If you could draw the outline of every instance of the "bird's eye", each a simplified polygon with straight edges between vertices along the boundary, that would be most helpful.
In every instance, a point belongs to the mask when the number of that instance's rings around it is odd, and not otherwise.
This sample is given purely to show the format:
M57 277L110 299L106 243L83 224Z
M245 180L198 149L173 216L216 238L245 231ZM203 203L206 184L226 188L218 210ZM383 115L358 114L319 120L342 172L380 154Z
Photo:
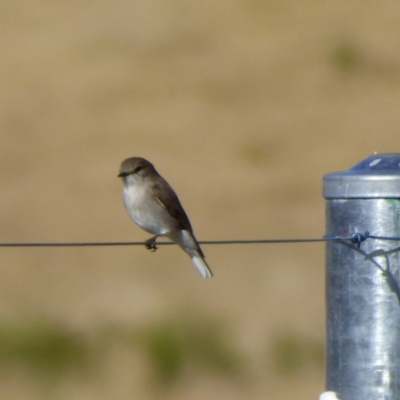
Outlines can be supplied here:
M134 169L134 173L136 173L140 172L143 168L142 166L138 166Z

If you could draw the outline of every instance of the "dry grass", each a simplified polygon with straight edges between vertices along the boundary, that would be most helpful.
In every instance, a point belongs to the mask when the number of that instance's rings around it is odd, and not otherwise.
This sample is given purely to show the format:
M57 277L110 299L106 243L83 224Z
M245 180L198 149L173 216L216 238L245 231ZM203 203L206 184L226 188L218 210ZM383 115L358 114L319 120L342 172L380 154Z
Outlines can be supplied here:
M400 65L398 3L354 0L330 3L282 1L206 1L196 4L179 1L81 1L63 2L15 0L1 4L0 123L1 241L84 240L141 240L147 238L125 215L116 176L121 159L135 155L149 158L177 190L200 239L321 236L324 232L324 201L321 196L322 174L348 167L375 151L398 152ZM271 345L282 332L319 348L324 338L324 271L323 245L209 246L203 247L216 278L205 282L198 277L187 256L175 247L163 247L153 255L141 248L1 249L0 314L2 324L29 327L32 320L54 321L68 331L94 339L90 354L93 363L84 379L69 372L49 386L23 365L9 371L4 366L0 379L1 397L16 399L122 399L158 397L147 386L152 373L144 351L126 342L126 332L181 315L199 315L203 321L220 320L229 327L244 364L244 377L239 384L231 377L189 367L163 397L178 399L228 398L234 399L272 399L315 398L324 386L322 364L312 363L285 376L271 365ZM113 327L105 353L100 352L102 333L109 326Z

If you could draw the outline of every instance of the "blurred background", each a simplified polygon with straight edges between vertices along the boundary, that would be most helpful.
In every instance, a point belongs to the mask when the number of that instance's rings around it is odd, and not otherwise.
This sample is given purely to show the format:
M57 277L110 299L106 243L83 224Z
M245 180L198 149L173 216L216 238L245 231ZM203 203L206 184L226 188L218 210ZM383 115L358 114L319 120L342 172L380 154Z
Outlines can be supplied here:
M338 0L334 2L275 0L205 0L196 3L178 0L108 0L98 1L12 0L0 4L0 136L0 241L142 241L150 237L132 223L123 208L118 170L121 160L131 156L148 157L179 194L199 240L321 237L324 233L324 200L322 196L322 177L325 173L349 168L373 152L396 152L400 114L399 3L394 1ZM1 248L0 273L0 391L4 399L199 399L210 398L229 399L316 399L324 387L324 244L204 245L203 249L216 277L202 281L187 255L175 246L162 246L154 254L141 247L38 248Z

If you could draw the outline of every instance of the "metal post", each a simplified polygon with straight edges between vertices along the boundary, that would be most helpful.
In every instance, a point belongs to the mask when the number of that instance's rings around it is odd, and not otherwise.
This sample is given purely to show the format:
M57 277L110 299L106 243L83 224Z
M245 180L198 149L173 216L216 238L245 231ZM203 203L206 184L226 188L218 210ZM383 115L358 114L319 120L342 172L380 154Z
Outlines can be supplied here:
M400 251L399 242L386 240L368 239L361 243L359 250L356 244L342 241L328 242L326 249L327 354L327 390L336 391L343 400L400 400ZM324 176L324 195L326 199L326 236L347 236L368 231L373 235L400 237L400 154L374 154L346 171L331 173Z

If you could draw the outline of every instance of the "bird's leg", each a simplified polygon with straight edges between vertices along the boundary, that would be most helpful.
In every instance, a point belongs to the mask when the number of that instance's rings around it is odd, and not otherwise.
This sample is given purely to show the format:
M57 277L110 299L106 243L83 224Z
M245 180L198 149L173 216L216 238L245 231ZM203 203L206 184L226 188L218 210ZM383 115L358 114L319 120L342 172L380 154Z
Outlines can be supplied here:
M154 235L156 236L152 237L144 242L145 244L146 249L151 250L153 252L157 250L156 240L159 235Z

